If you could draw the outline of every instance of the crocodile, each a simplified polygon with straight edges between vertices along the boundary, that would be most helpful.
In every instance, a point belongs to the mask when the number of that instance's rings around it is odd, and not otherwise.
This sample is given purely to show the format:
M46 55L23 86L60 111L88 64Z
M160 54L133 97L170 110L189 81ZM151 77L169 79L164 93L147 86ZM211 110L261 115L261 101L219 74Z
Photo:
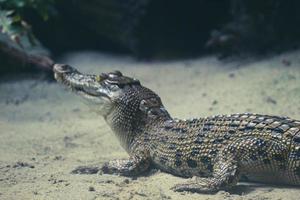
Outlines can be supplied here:
M109 161L102 165L101 172L108 174L116 174L126 176L138 176L150 169L158 169L164 172L189 179L185 182L175 185L171 189L179 192L186 191L202 193L214 193L220 190L228 190L237 184L242 178L251 181L273 184L282 184L296 187L300 186L300 121L286 117L247 113L213 116L194 119L183 120L172 118L164 106L159 96L151 90L141 85L139 80L125 76L119 71L115 71L98 75L90 75L81 73L71 66L63 64L55 64L53 70L57 81L83 98L93 110L102 115L109 126L119 140L121 145L129 154L129 158Z

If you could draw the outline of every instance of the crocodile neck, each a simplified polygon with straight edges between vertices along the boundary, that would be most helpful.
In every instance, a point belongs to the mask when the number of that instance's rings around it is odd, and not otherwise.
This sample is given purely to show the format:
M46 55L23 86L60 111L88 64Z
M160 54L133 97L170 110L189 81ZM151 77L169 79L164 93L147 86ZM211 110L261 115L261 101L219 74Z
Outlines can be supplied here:
M160 98L150 90L142 87L142 88L132 93L126 93L123 98L118 98L118 102L116 102L116 107L108 115L104 117L107 123L120 141L122 147L129 153L133 150L131 146L135 138L155 127L163 123L168 120L171 120L172 118L162 104ZM140 99L135 97L142 95L137 95L135 94L141 92L144 94Z

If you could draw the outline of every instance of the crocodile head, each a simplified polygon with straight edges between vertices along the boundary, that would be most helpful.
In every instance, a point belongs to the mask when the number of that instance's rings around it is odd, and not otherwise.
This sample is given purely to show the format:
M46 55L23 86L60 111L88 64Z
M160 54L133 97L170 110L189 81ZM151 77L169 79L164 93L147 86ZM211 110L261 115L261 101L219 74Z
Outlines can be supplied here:
M80 72L68 65L59 64L55 64L53 69L56 80L86 100L88 105L92 106L92 110L96 111L102 115L121 141L122 146L128 149L128 146L133 137L140 132L148 123L157 123L157 120L171 119L169 113L165 110L159 97L154 92L147 88L142 86L138 80L125 76L121 72L116 71L99 75L88 75L80 73Z
M117 71L112 72L108 73L103 73L100 75L93 75L83 74L78 71L74 68L68 65L62 64L55 64L53 70L54 68L54 75L56 80L86 100L88 105L93 107L93 111L94 110L104 116L109 114L113 108L116 100L123 94L127 87L133 87L141 85L138 80L124 76L123 76L121 72Z

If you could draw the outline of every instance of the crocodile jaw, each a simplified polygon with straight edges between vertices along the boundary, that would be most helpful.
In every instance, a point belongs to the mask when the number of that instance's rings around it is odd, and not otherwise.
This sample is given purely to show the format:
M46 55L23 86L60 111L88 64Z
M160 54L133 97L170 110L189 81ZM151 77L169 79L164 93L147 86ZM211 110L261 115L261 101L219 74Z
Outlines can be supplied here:
M75 69L68 65L60 64L55 64L53 68L54 74L55 79L60 83L70 90L83 98L87 104L89 106L95 111L100 114L105 116L111 112L113 105L111 98L113 96L111 92L103 85L101 80L101 76L93 75L86 75L81 73Z

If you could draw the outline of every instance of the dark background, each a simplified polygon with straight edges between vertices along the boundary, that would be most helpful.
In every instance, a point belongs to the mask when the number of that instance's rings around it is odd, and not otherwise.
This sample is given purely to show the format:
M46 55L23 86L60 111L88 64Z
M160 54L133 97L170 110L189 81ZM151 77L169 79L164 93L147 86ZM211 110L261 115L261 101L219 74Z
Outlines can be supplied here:
M52 13L50 18L45 21L32 9L28 9L23 12L26 20L32 27L32 32L48 52L47 56L53 59L67 51L91 49L106 52L131 55L138 59L177 59L191 57L197 57L208 54L213 54L222 59L233 56L242 57L246 55L257 55L262 56L271 53L277 53L298 48L300 39L300 0L294 0L198 0L183 1L179 0L108 0L71 0L69 1L56 1L51 9ZM20 67L13 67L15 62L26 65L27 61L11 56L11 52L6 52L0 49L0 58L3 64L0 71L19 71ZM26 49L21 49L27 54Z

